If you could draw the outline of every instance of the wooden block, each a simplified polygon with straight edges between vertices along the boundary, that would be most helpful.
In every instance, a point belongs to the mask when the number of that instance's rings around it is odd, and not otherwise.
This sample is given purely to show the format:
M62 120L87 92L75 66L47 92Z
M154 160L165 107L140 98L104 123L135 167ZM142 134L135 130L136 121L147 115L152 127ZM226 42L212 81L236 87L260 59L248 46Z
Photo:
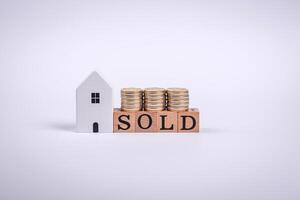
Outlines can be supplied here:
M159 111L157 112L158 122L158 132L177 132L177 112L171 111Z
M136 112L131 112L121 111L120 109L116 109L115 107L113 115L113 132L135 132L135 124Z
M199 116L199 110L195 108L192 108L187 111L182 111L178 112L177 119L178 117L178 132L199 132L200 123Z
M137 132L156 132L158 131L157 122L157 112L151 111L139 111L137 112L136 113L135 130Z

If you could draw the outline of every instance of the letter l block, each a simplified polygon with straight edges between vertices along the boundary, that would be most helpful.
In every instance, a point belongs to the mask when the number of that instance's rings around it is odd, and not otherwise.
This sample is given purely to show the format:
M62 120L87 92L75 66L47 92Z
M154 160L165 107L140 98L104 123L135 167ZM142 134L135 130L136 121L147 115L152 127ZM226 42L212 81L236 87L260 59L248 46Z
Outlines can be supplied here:
M176 133L177 131L177 112L173 111L158 111L158 132L169 132Z

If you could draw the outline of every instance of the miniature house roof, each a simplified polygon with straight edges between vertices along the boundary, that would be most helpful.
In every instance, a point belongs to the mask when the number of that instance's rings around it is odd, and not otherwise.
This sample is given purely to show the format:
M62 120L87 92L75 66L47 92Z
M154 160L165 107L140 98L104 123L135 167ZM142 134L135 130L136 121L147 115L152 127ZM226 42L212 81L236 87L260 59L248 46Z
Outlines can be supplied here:
M109 85L107 81L106 81L95 71L93 72L78 86L77 90L80 90L82 88L87 88L100 86L110 88L108 89L112 89L110 85Z

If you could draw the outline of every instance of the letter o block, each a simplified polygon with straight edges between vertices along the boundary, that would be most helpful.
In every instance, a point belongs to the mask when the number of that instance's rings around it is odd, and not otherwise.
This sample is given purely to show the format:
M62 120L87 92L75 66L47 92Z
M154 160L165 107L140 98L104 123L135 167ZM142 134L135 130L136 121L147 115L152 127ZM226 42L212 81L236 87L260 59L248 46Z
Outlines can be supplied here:
M182 111L178 112L178 132L199 132L200 123L199 118L199 113L198 109L192 108L187 111Z
M158 131L157 124L157 112L145 111L138 111L137 113L136 111L135 129L136 132L156 132Z
M114 109L113 118L113 132L119 133L122 132L135 132L135 122L136 112L126 112L122 111L119 109Z

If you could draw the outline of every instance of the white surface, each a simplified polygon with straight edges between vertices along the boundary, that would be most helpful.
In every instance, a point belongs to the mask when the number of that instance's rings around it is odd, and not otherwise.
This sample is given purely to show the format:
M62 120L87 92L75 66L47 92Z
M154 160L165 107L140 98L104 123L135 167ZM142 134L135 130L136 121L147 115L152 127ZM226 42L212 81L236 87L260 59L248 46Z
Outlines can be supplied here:
M104 199L238 199L260 200L273 199L299 199L299 140L300 98L299 63L299 3L295 1L211 1L207 2L189 1L151 1L147 2L115 1L100 2L84 1L39 2L35 1L0 1L0 87L1 91L0 116L0 199L29 199ZM113 87L115 106L119 106L119 89L126 86L159 87L182 86L190 89L191 104L201 110L202 133L197 135L144 134L140 135L110 135L75 133L75 88L93 70L98 70Z

